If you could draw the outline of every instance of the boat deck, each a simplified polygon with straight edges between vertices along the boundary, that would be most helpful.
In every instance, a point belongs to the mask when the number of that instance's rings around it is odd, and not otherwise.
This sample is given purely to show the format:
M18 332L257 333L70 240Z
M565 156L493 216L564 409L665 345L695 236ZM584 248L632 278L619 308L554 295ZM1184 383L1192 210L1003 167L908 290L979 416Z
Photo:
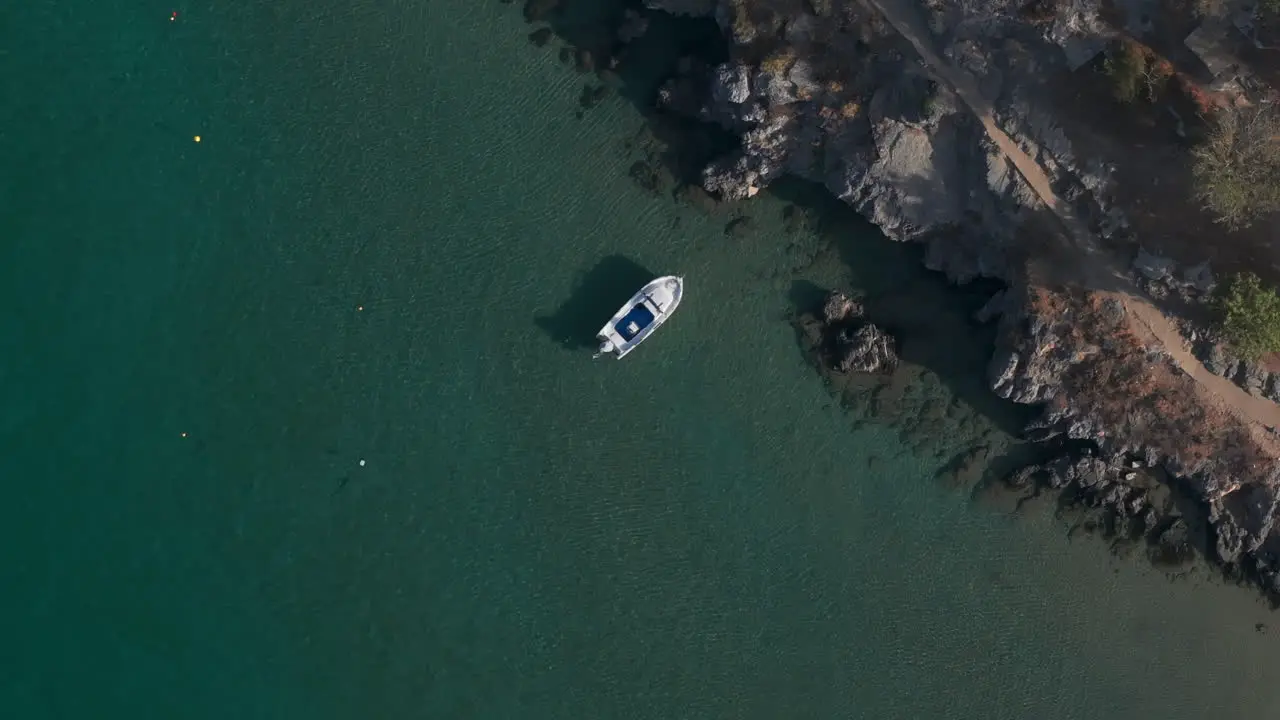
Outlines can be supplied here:
M631 311L615 324L615 330L625 341L630 341L653 322L655 315L643 302L634 306Z

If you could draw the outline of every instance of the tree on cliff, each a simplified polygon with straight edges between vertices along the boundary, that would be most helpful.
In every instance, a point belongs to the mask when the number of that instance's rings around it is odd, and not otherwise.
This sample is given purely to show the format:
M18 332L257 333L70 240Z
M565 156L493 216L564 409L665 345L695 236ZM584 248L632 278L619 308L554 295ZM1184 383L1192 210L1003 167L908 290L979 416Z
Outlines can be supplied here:
M1280 351L1280 297L1272 289L1263 287L1260 279L1254 273L1246 272L1233 277L1218 300L1223 332L1232 346L1248 359L1255 359L1262 354Z
M1259 217L1280 210L1280 119L1274 110L1261 109L1238 111L1226 110L1220 113L1216 123L1205 142L1193 150L1192 170L1198 196L1216 216L1216 220L1231 229L1246 227Z
M1110 80L1112 95L1122 103L1133 103L1141 96L1151 103L1156 103L1175 73L1172 64L1146 46L1129 38L1122 38L1108 50L1108 56L1102 68Z
M1110 79L1112 92L1116 99L1124 103L1130 103L1137 99L1146 62L1141 47L1134 41L1125 39L1109 50L1109 56L1104 63L1104 71Z

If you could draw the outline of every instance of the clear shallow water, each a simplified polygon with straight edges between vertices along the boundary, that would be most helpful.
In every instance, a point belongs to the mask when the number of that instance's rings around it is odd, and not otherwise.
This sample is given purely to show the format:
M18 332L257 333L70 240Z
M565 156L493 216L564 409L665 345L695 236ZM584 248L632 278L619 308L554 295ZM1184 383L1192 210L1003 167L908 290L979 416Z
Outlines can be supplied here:
M617 98L575 119L582 79L530 44L516 6L435 0L384 4L177 8L108 2L77 9L43 2L3 11L0 72L15 101L1 105L0 292L12 312L0 336L0 470L9 490L0 531L0 628L13 661L0 683L6 717L512 717L1083 718L1264 716L1278 708L1274 639L1253 627L1269 617L1246 593L1164 579L1043 518L1015 522L932 479L944 459L1000 432L948 393L980 401L962 374L983 352L953 339L968 302L918 270L910 250L879 243L868 227L839 222L824 236L785 232L781 201L764 197L746 209L756 224L742 239L724 238L724 221L645 193L627 177L641 120ZM955 346L922 357L937 371L879 400L889 426L843 410L801 358L786 317L805 282L892 291L900 322ZM593 363L563 343L587 288L630 264L689 277L690 299L664 331L624 363Z

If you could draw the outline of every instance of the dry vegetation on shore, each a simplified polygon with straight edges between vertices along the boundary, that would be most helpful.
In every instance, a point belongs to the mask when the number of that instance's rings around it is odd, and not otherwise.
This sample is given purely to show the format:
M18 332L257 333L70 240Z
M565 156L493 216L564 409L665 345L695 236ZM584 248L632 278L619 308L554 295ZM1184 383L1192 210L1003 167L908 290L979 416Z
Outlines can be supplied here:
M1206 395L1197 384L1123 322L1118 323L1106 304L1108 300L1100 293L1074 289L1041 287L1030 290L1030 315L1050 324L1062 346L1053 351L1074 360L1062 377L1062 392L1051 401L1050 412L1065 410L1068 401L1077 416L1087 417L1097 427L1105 428L1110 441L1123 446L1148 448L1176 462L1188 475L1216 463L1216 469L1238 477L1255 477L1263 472L1275 453L1257 440L1247 424L1216 398Z

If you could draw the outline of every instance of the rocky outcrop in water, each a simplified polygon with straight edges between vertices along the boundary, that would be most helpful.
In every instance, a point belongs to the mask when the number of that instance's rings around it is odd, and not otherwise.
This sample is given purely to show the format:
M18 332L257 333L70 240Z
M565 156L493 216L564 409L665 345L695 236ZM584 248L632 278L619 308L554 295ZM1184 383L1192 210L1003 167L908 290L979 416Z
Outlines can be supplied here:
M899 361L894 338L882 329L867 319L861 303L841 293L833 292L828 295L820 318L810 318L802 322L802 330L808 334L814 354L822 365L830 370L841 373L888 374L897 368Z
M867 323L855 329L846 328L838 332L835 338L835 350L838 368L841 372L882 373L892 372L898 361L894 346L894 339L874 324Z
M1157 349L1146 348L1122 327L1123 310L1116 301L1083 292L1058 294L1017 284L1008 291L997 347L988 374L994 392L1017 402L1042 404L1045 412L1026 429L1029 439L1063 444L1067 450L1055 461L1024 470L1007 481L1016 488L1026 488L1029 477L1040 479L1030 487L1061 491L1066 501L1093 508L1128 530L1113 534L1145 537L1155 560L1186 556L1186 542L1173 542L1181 531L1172 523L1186 523L1203 537L1193 545L1231 576L1255 582L1275 598L1280 596L1280 470L1247 425L1228 411L1195 401L1193 384Z
M1189 516L1173 502L1167 478L1159 468L1150 468L1140 459L1114 458L1105 460L1093 447L1077 445L1054 459L1022 467L1001 481L1006 488L1027 498L1053 492L1060 511L1075 511L1077 518L1076 528L1088 532L1095 532L1127 546L1144 545L1147 557L1155 564L1166 569L1185 568L1206 545L1204 516L1197 512Z

